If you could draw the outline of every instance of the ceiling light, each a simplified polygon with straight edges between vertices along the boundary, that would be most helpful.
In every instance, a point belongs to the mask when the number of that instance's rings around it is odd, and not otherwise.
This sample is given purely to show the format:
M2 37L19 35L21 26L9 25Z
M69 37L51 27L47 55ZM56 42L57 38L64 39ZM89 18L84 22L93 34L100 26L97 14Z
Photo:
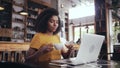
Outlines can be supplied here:
M1 4L1 0L0 2L0 10L4 10L4 6Z
M0 10L4 10L4 7L0 5Z
M65 7L64 6L64 4L61 4L61 8Z
M72 3L72 7L76 7L76 4L74 3Z
M28 12L27 12L25 7L24 6L22 11L20 11L21 16L22 15L28 15Z
M24 10L20 11L20 14L23 15L29 15L27 14L29 13Z

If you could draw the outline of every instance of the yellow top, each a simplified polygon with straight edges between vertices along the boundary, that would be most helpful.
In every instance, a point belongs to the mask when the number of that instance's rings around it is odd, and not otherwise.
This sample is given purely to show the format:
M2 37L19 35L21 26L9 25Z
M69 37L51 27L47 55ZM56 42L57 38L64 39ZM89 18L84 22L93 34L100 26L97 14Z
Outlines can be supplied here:
M56 43L60 43L60 37L57 35L52 35L52 36L47 34L41 33L36 33L33 38L30 45L31 48L39 49L40 47L46 44L51 44L49 43L55 44ZM39 57L39 61L46 61L51 60L60 59L61 58L61 54L59 50L56 50L54 47L54 50L43 55Z

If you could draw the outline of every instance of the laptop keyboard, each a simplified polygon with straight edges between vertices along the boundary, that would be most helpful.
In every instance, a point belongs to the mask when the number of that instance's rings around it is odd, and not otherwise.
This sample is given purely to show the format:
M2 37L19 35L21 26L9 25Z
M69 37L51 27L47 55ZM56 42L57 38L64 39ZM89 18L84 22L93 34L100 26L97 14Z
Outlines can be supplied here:
M57 60L53 60L50 62L55 63L62 63L60 64L64 63L63 64L71 63L76 59L74 58L71 58L67 59Z

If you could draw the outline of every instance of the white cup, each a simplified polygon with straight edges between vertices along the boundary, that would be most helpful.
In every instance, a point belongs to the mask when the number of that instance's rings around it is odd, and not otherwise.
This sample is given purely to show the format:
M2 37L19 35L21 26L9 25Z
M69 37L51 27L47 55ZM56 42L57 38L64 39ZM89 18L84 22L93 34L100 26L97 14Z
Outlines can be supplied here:
M54 44L54 46L57 50L61 50L63 48L64 44L60 43L56 43L58 44Z

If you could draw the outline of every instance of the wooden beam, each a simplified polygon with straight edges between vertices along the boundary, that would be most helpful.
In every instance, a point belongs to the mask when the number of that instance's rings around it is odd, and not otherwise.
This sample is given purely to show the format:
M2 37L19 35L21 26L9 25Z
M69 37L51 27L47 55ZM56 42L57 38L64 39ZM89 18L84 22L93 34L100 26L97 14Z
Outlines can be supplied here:
M39 4L40 4L50 7L51 7L51 4L48 3L41 0L30 0Z

